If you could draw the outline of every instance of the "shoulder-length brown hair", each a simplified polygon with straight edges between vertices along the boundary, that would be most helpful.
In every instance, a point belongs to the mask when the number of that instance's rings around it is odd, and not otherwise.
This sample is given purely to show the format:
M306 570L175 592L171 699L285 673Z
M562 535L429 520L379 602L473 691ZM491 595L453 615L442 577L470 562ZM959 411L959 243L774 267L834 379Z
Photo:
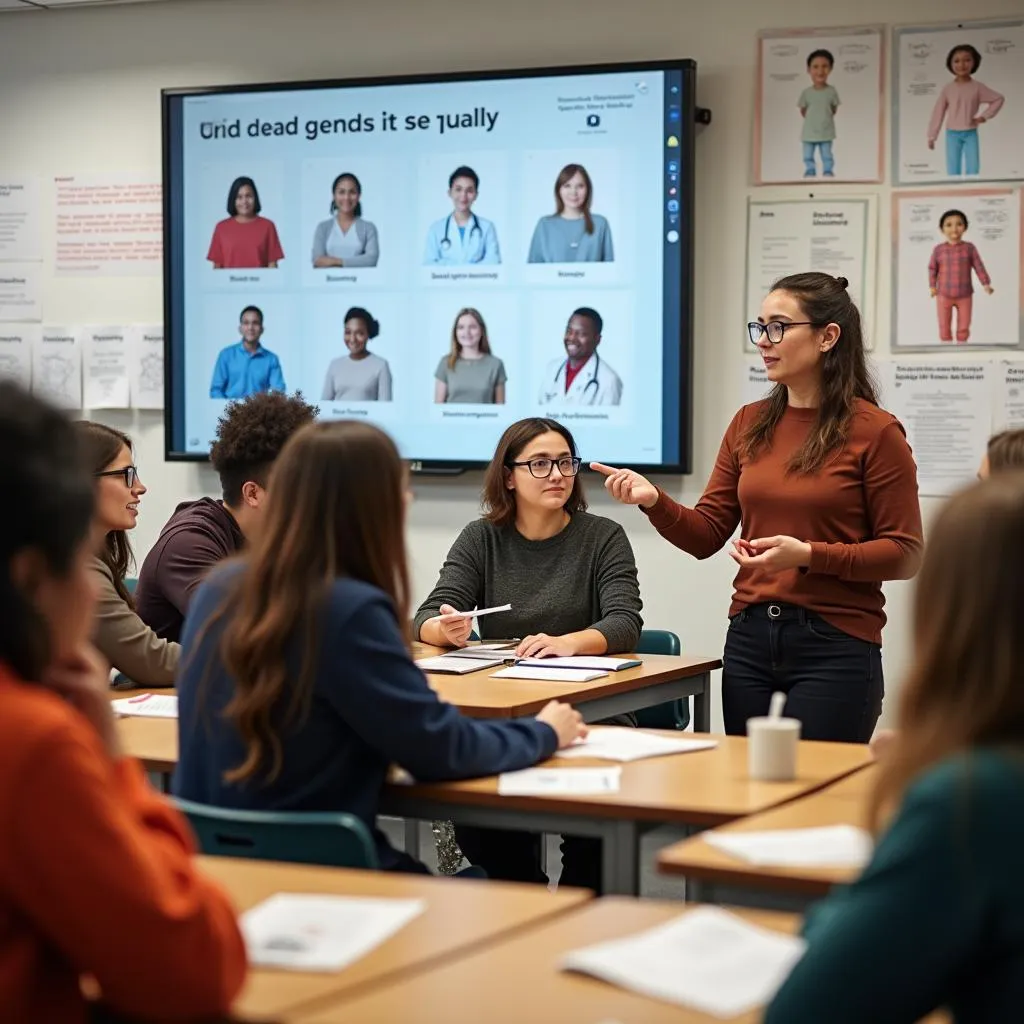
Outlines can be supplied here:
M94 477L116 461L125 446L132 452L133 446L130 437L122 432L100 423L85 420L75 422L74 427L79 437L88 470ZM124 581L134 562L134 556L126 530L107 531L103 549L98 555L111 572L115 588L120 598L130 607L134 607L133 600Z
M221 641L221 657L236 686L224 715L237 727L246 746L245 761L224 775L227 782L245 781L257 775L271 782L282 769L281 742L273 727L274 711L282 711L286 723L301 722L309 712L317 668L322 608L335 580L346 577L368 583L387 593L403 631L409 618L409 581L404 539L405 470L392 439L371 424L341 421L311 424L299 430L287 443L272 469L263 526L251 549L245 569L238 576L216 615L228 620ZM301 651L298 667L288 656Z
M573 177L578 173L582 178L586 186L586 198L582 208L585 225L585 233L589 235L594 233L594 226L590 211L593 197L593 187L591 178L583 165L575 163L571 163L562 168L556 180L554 191L556 206L556 215L560 215L564 212L565 206L560 194L560 189Z
M845 443L857 398L878 405L877 392L866 365L861 317L847 290L847 279L818 272L808 272L783 277L775 282L771 290L788 292L799 301L806 320L816 325L835 324L841 330L837 343L821 356L821 391L817 420L806 440L790 461L788 471L807 474L820 470L831 454ZM762 409L740 439L740 457L751 458L771 443L775 428L785 412L788 404L787 388L781 383L775 385Z
M514 523L516 514L515 491L508 488L508 481L514 469L513 464L528 444L537 437L548 432L555 432L564 439L569 450L574 457L579 455L573 436L567 428L556 420L538 417L520 420L510 425L502 435L486 473L482 498L482 506L485 520L497 526L504 527ZM587 510L587 505L580 476L577 473L568 499L563 507L570 515Z
M1011 469L1019 469L1024 468L1024 429L1002 431L995 434L989 439L987 447L987 455L990 473Z
M459 310L454 319L451 334L451 347L447 362L449 369L454 369L462 351L457 338L457 327L460 319L464 316L470 316L476 320L481 332L480 351L484 354L491 354L486 325L481 313L476 308L465 307Z
M914 778L944 758L980 745L1013 745L1024 754L1024 633L1020 620L1024 590L1024 471L1007 471L954 495L935 520L916 586L912 627L915 650L912 668L901 695L899 740L881 766L881 773L870 804L869 819L874 829L896 806Z

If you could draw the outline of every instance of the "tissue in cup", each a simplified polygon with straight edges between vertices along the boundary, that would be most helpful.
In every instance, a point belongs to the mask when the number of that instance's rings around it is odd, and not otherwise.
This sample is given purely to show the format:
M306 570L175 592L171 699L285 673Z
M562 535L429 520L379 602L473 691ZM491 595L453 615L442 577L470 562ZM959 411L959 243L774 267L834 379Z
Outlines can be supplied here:
M790 781L796 778L796 765L801 726L799 719L787 718L754 717L747 720L749 771L750 778L761 781Z

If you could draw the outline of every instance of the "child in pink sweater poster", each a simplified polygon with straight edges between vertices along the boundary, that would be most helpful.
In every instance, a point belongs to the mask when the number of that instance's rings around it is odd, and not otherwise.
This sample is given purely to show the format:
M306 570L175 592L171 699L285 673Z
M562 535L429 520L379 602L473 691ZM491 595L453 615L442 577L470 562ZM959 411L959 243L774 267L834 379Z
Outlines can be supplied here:
M987 295L994 293L990 277L974 244L962 238L968 227L968 217L959 209L949 209L940 216L939 226L946 240L933 248L929 264L929 283L931 296L936 299L940 341L950 344L953 340L953 313L956 312L956 343L963 344L969 340L973 303L973 270Z
M946 58L946 68L955 78L940 91L932 112L927 131L929 150L934 148L944 121L946 125L945 141L947 174L951 177L966 175L975 176L980 175L980 153L978 127L997 115L1004 103L1006 97L973 78L983 59L974 45L964 43L953 46Z

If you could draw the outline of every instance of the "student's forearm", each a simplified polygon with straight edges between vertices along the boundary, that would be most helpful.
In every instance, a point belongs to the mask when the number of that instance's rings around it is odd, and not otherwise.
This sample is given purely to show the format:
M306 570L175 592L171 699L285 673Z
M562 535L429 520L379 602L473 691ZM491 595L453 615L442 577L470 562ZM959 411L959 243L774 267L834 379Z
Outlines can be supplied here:
M607 638L597 629L589 628L577 632L564 635L562 639L570 642L574 649L574 655L601 655L606 653L608 649Z

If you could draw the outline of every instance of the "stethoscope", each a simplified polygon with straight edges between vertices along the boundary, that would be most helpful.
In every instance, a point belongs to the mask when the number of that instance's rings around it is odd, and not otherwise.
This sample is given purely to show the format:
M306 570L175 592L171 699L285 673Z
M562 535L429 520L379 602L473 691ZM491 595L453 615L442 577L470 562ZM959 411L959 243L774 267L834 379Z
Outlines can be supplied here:
M583 388L583 396L586 397L588 389L592 386L595 388L595 395L599 390L599 385L597 379L600 369L600 355L595 351L592 356L594 363L590 376ZM559 377L563 377L567 369L568 359L563 360L556 373L554 380L555 384L558 385Z
M440 248L446 252L450 249L452 244L449 237L451 223L453 218L452 213L446 218L444 235L440 243ZM481 235L482 240L482 231L476 214L471 214L471 224L469 232L470 239L474 231Z

